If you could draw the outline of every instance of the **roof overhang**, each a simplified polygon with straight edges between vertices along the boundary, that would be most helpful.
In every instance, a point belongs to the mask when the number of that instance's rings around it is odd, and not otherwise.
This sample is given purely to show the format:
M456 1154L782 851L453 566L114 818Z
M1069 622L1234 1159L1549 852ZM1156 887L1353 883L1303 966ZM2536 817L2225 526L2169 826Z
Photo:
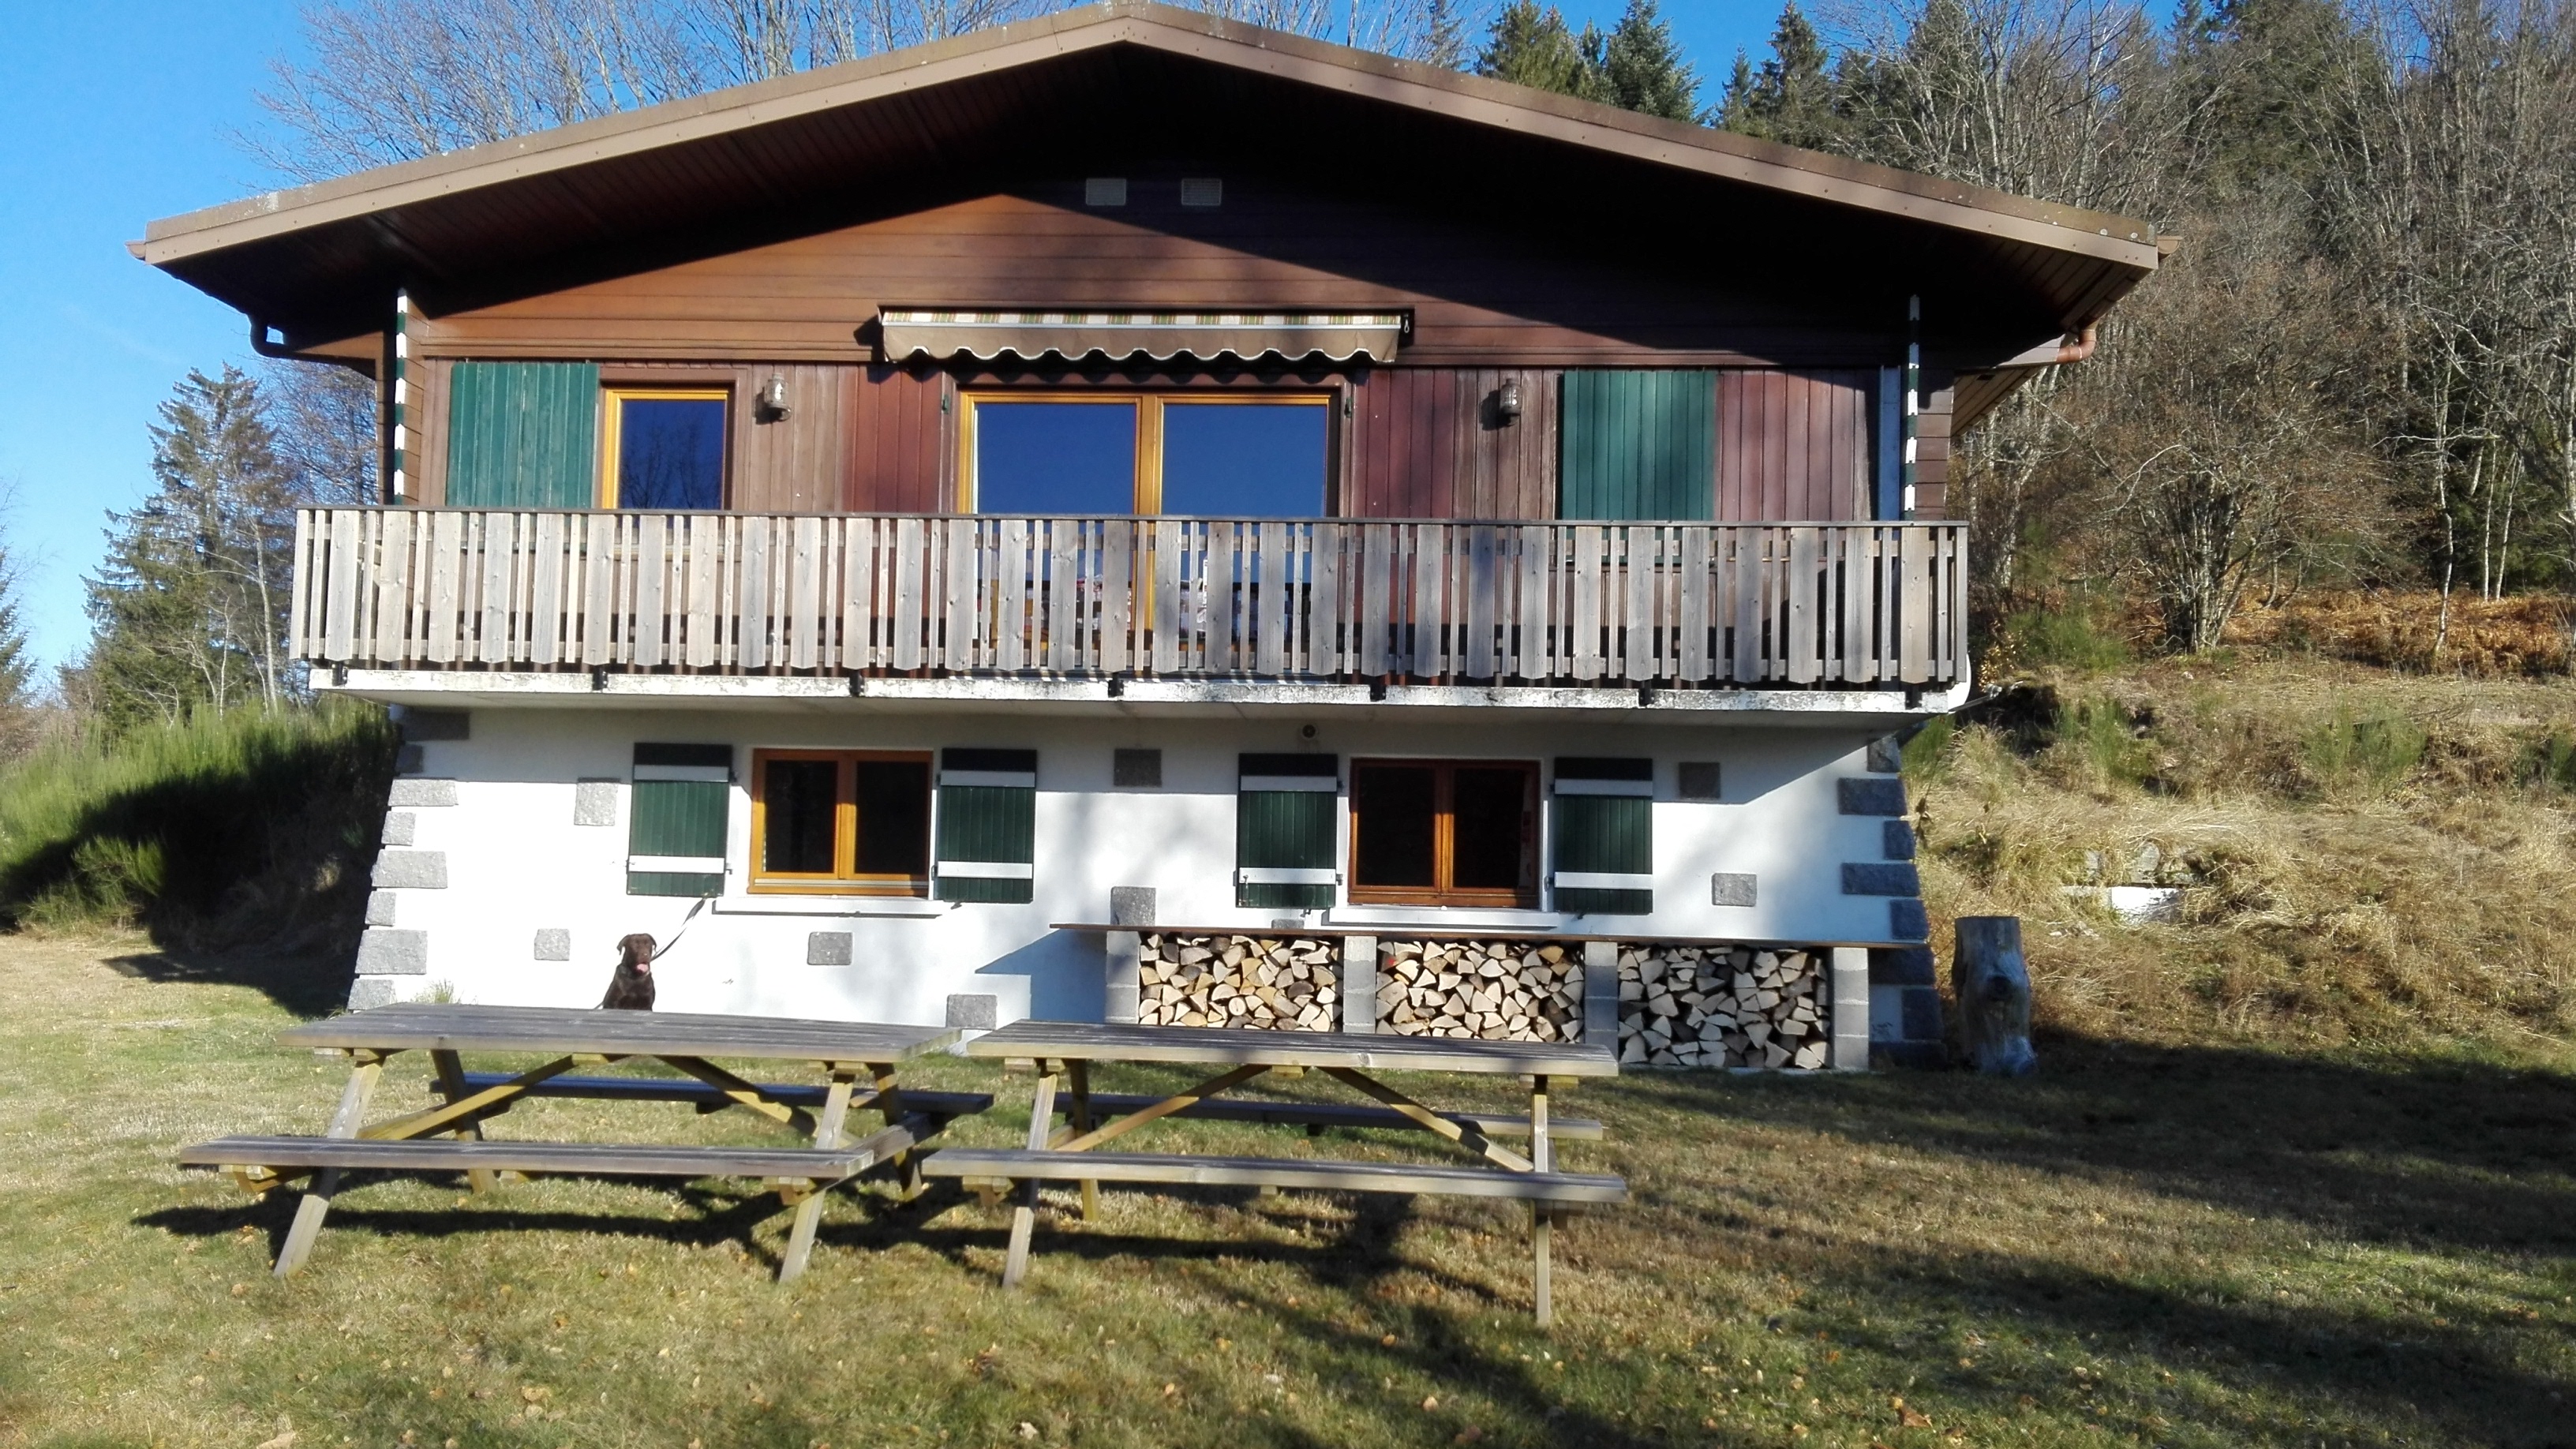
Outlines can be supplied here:
M1163 78L1183 67L1233 94L1326 109L1349 134L1332 164L1416 165L1383 132L1398 122L1482 152L1494 186L1538 149L1689 183L1691 178L1879 221L1897 245L1974 246L2063 331L2086 327L2157 265L2157 238L2143 222L1801 150L1137 0L1113 0L966 36L250 198L152 223L133 253L287 334L290 347L341 335L381 313L395 286L429 286L537 264L582 248L630 247L656 228L793 208L814 192L901 168L953 168L959 150L995 146L994 134L1039 140L1063 95L1129 95L1136 75L1119 71L1119 56L1153 57ZM1315 145L1290 119L1281 132Z

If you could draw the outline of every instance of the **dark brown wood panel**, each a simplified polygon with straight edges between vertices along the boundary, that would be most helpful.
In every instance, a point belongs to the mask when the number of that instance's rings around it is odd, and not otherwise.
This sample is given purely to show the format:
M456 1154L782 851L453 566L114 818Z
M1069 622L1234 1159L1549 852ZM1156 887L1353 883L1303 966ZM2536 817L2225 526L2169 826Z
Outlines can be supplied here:
M734 470L731 507L749 512L829 512L841 509L845 495L843 421L847 392L843 378L856 368L810 364L743 368L734 387ZM784 418L765 415L756 404L759 393L773 374L784 382L789 406Z
M1555 374L1541 369L1399 368L1374 371L1354 381L1352 462L1342 508L1350 515L1377 517L1553 518L1554 514L1557 417ZM1517 381L1522 399L1522 416L1507 426L1498 415L1497 397L1504 384Z
M951 504L949 380L942 374L916 372L879 364L843 368L842 434L843 480L842 507L855 512L944 512Z
M1947 385L1927 389L1918 421L1916 483L1914 517L1932 519L1950 517L1946 506L1951 454L1951 422L1955 408L1955 388Z
M1654 275L1546 248L1509 229L1470 227L1387 206L1304 196L1230 179L1225 207L1197 212L1139 206L1100 212L1015 194L983 197L426 318L415 332L421 349L453 356L859 360L874 356L867 335L879 306L1409 309L1416 322L1402 361L1410 365L1660 365L1845 363L1887 351L1893 318L1851 317L1845 304L1693 276Z
M407 482L411 502L420 506L438 506L444 503L444 481L447 441L447 411L451 363L446 359L414 357L406 372L408 450L406 462Z
M1717 384L1717 518L1727 521L1867 519L1870 515L1872 370L1807 371L1737 370L1720 372Z

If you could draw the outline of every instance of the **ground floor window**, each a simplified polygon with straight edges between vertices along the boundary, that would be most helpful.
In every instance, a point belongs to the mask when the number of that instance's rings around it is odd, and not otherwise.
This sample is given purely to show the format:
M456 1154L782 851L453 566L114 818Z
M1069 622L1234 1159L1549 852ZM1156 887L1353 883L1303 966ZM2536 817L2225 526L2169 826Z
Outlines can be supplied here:
M1352 863L1350 898L1357 903L1414 904L1534 908L1538 903L1537 850L1538 765L1531 761L1357 760L1351 773Z
M925 896L929 888L931 756L927 753L802 750L765 750L753 754L753 891Z

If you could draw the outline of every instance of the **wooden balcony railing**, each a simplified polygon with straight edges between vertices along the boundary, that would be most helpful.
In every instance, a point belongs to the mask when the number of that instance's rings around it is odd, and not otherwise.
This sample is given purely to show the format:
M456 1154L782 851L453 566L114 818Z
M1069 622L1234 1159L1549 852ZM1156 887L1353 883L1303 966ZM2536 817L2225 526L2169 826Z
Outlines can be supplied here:
M391 669L610 670L697 674L938 674L1318 680L1376 679L1610 686L1939 686L1966 677L1965 530L1961 524L1723 524L545 512L357 508L300 512L291 631L299 657L321 664Z

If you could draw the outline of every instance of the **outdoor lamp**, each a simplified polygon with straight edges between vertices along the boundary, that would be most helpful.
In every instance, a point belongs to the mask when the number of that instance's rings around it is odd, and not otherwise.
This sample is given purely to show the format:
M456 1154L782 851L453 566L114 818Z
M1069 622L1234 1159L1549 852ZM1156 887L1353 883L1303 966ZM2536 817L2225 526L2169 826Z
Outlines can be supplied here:
M1516 422L1522 414L1522 398L1519 380L1510 380L1503 383L1496 393L1496 414L1501 425L1508 426Z
M760 409L772 418L785 419L791 414L783 374L773 373L758 395Z

